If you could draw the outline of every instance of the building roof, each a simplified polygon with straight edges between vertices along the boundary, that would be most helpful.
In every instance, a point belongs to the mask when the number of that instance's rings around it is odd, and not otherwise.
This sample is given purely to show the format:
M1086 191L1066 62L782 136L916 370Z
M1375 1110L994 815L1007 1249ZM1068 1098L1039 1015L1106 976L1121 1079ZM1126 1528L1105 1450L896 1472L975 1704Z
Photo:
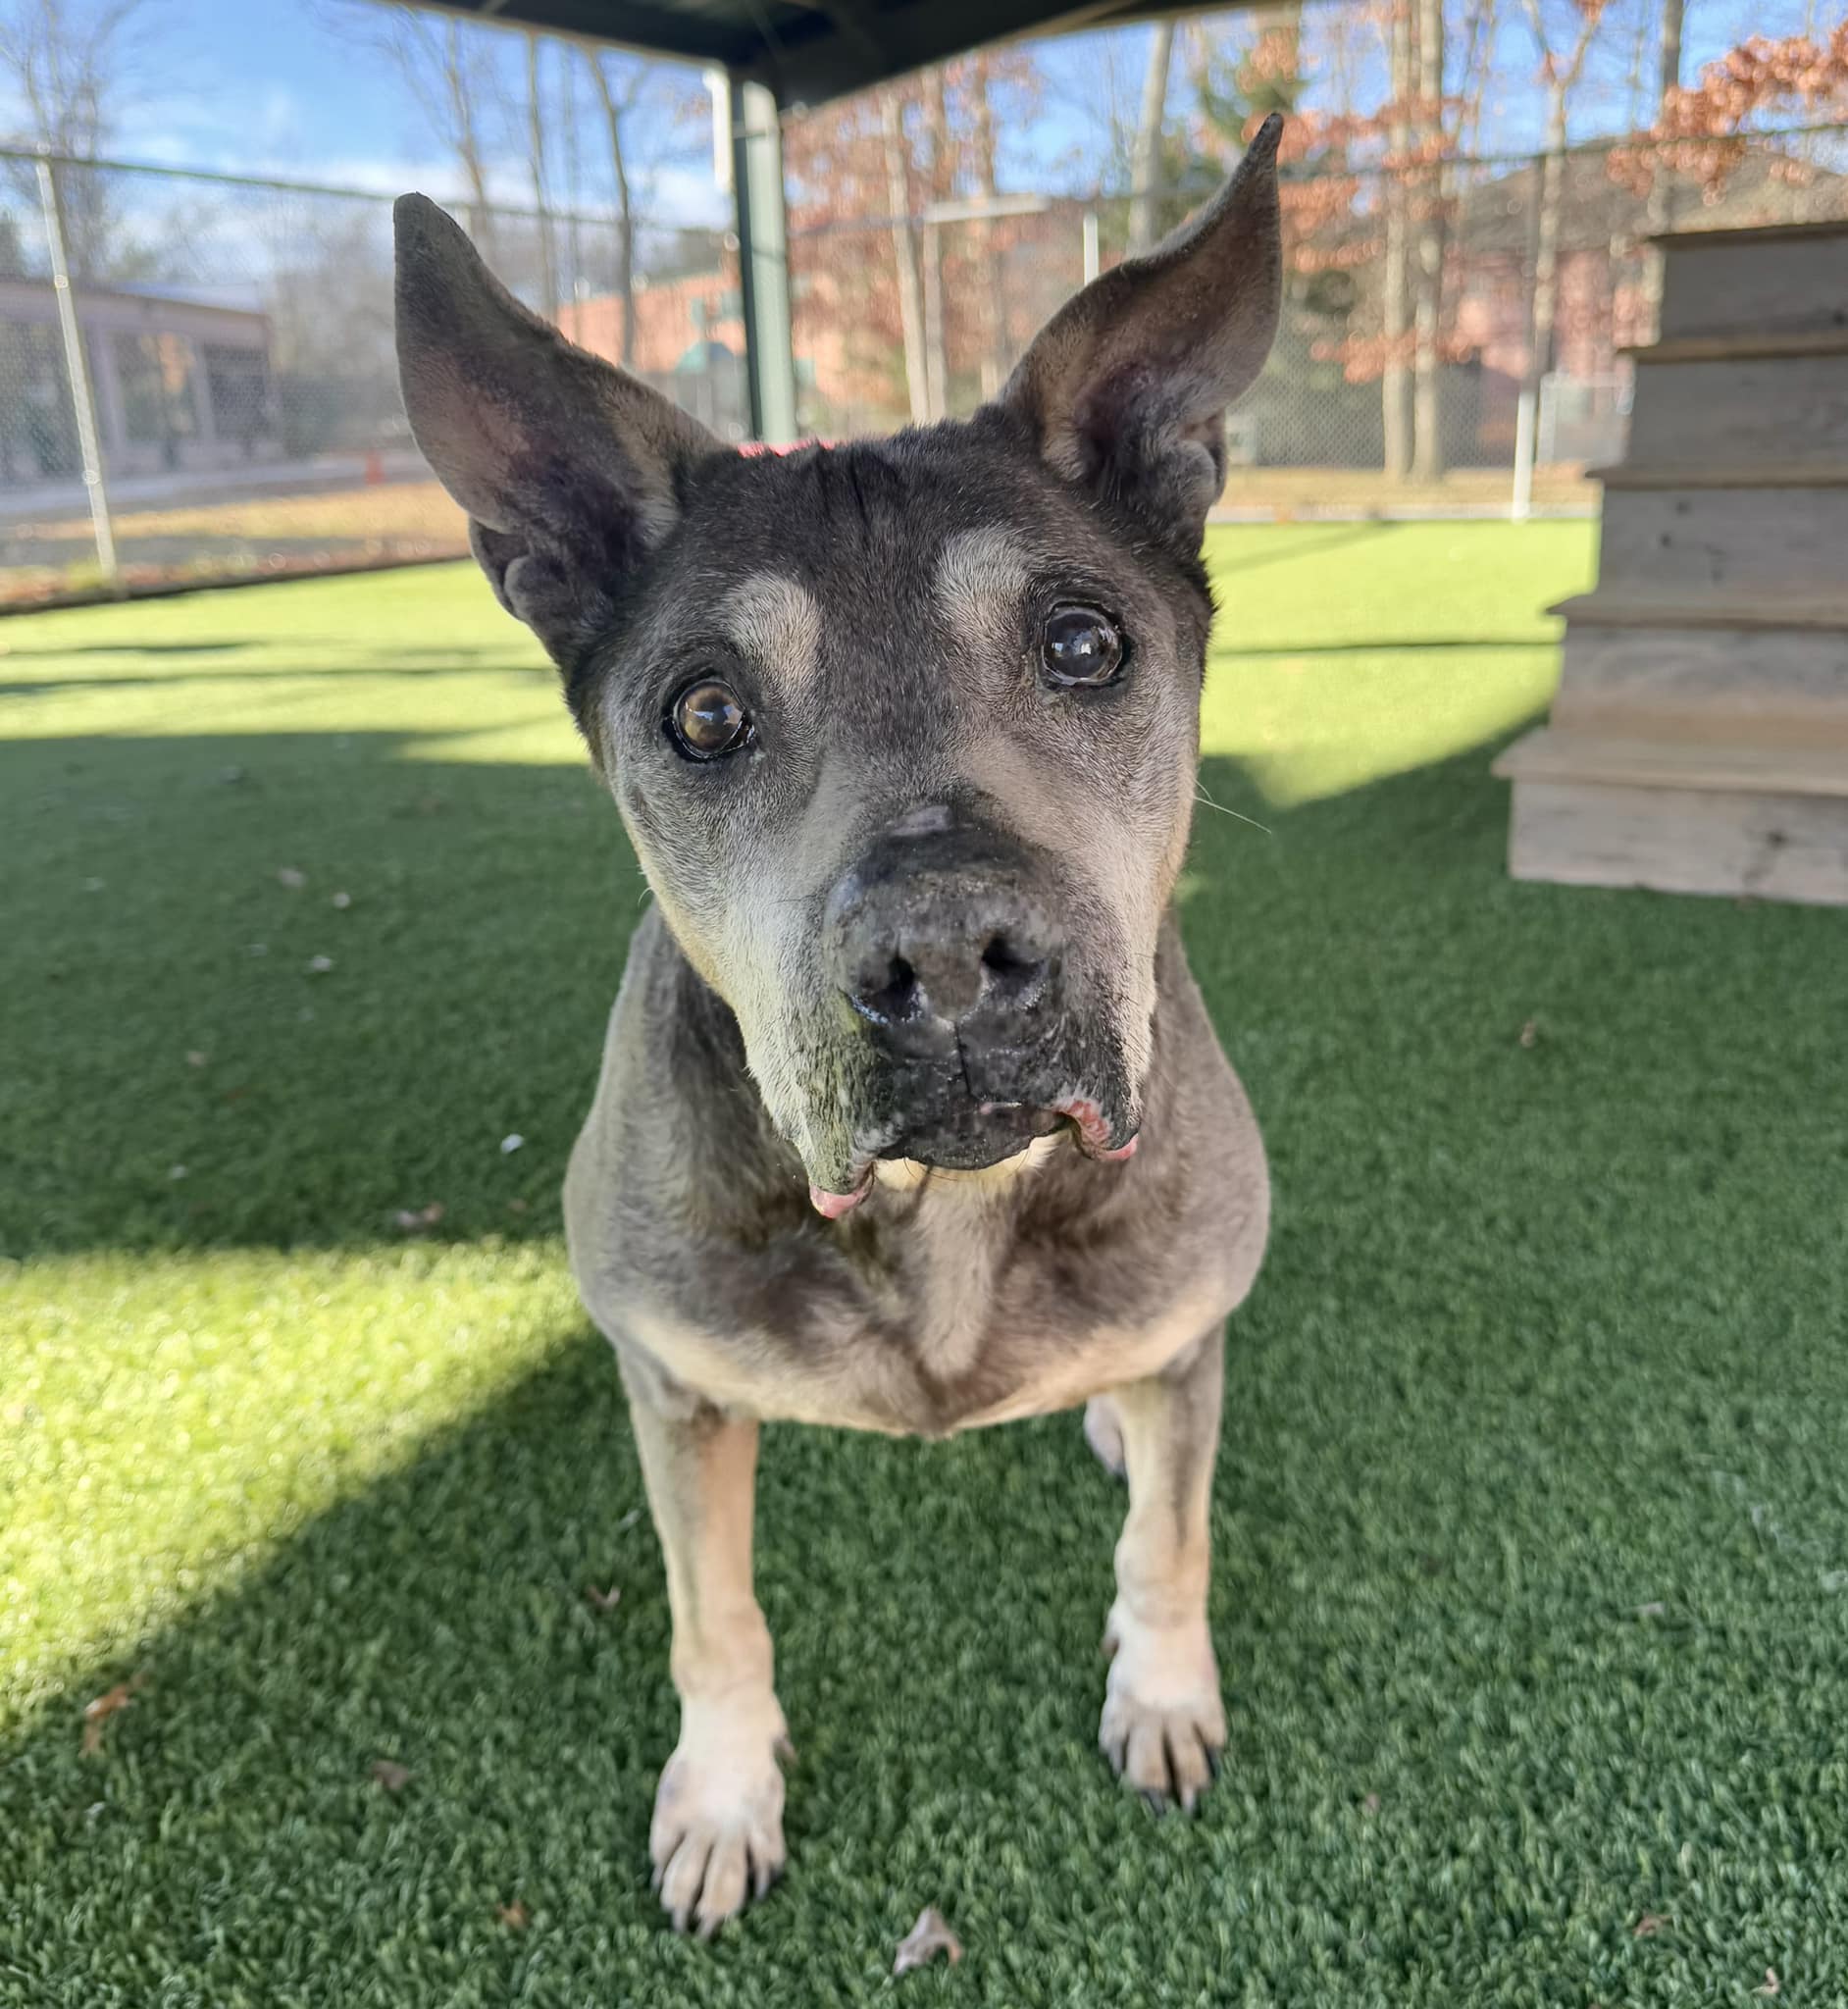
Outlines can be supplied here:
M727 69L737 77L770 85L783 106L809 105L863 88L985 44L1034 32L1115 26L1141 19L1206 11L1210 0L423 0L442 12L609 43Z

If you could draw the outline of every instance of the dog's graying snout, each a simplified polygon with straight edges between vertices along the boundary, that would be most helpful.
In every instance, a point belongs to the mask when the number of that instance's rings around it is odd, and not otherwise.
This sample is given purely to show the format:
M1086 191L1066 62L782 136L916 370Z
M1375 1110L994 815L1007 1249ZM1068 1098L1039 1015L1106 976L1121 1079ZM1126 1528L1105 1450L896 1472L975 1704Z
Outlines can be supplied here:
M1054 1014L1061 941L1049 905L1012 862L954 828L931 829L923 841L900 834L917 826L908 820L844 875L830 898L825 937L836 985L855 1015L886 1050L900 1058L990 1053L1032 1045Z

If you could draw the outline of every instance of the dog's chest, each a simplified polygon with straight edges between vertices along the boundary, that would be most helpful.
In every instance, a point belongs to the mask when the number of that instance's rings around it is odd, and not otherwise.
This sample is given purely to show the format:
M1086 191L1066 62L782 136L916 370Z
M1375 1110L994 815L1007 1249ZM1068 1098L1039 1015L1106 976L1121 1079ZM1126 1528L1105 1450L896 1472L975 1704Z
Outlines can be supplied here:
M1246 1286L1240 1265L1256 1267L1250 1237L1233 1234L1217 1251L1184 1266L1130 1261L1106 1243L1024 1242L1010 1230L1005 1201L973 1182L931 1181L921 1193L887 1187L865 1204L885 1217L860 1223L859 1261L848 1262L822 1247L804 1262L779 1267L774 1288L755 1288L744 1268L731 1280L736 1322L640 1304L632 1293L620 1311L586 1300L605 1330L642 1350L685 1389L715 1404L758 1417L935 1436L1074 1407L1096 1393L1157 1371L1226 1314Z

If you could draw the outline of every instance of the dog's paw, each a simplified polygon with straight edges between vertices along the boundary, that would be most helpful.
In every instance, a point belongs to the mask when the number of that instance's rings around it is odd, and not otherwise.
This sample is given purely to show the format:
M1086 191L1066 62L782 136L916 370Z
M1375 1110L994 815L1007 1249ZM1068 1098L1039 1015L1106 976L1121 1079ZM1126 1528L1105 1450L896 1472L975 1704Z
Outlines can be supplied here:
M784 1782L779 1761L791 1756L783 1715L772 1693L686 1701L681 1739L659 1781L649 1835L654 1884L677 1931L694 1930L705 1938L752 1899L761 1899L783 1872L786 1856L782 1826Z
M1217 1668L1204 1618L1178 1626L1154 1626L1135 1620L1118 1605L1111 1613L1104 1636L1104 1650L1112 1655L1100 1731L1100 1746L1114 1773L1159 1813L1175 1803L1190 1814L1216 1774L1227 1732Z
M1126 1458L1120 1417L1114 1402L1108 1395L1092 1397L1085 1406L1083 1420L1084 1436L1093 1453L1110 1475L1120 1481L1127 1477Z

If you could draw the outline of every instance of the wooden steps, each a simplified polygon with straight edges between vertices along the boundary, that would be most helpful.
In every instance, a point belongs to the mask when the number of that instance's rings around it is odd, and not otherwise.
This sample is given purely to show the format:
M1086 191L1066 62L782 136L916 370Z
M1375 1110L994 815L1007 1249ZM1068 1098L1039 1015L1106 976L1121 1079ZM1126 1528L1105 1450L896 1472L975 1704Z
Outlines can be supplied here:
M1640 466L1684 463L1742 471L1784 464L1841 463L1848 460L1848 335L1829 347L1788 352L1766 350L1736 357L1690 359L1662 368L1639 359L1626 460Z
M1848 460L1806 462L1796 461L1733 466L1678 465L1669 460L1654 464L1623 463L1586 471L1589 478L1599 481L1608 489L1716 488L1737 490L1765 488L1840 487L1848 478Z
M1709 362L1788 360L1848 354L1848 320L1822 329L1691 335L1651 343L1620 346L1617 352L1645 365L1682 365Z
M1557 782L1603 783L1630 788L1848 798L1848 739L1829 747L1770 747L1753 745L1665 742L1657 738L1617 736L1574 731L1555 725L1539 728L1506 749L1494 764L1493 771L1508 778Z
M1835 754L1832 766L1819 760L1728 758L1706 747L1677 760L1653 742L1600 741L1548 728L1516 744L1496 762L1495 771L1514 781L1509 870L1517 879L1834 904L1848 903L1848 746Z
M1570 731L1624 736L1674 734L1659 743L1671 748L1684 741L1773 748L1832 746L1848 750L1848 624L1818 630L1787 626L1598 625L1574 622L1566 631L1563 677L1553 710L1554 723Z
M1830 224L1759 230L1678 233L1659 239L1665 263L1658 335L1665 346L1697 336L1765 338L1774 335L1848 332L1848 227Z
M1546 610L1577 626L1683 629L1848 628L1848 581L1833 592L1757 595L1745 592L1691 589L1678 592L1619 591L1607 587L1555 603Z
M1566 619L1562 674L1551 724L1507 749L1494 768L1513 782L1510 871L1521 878L1848 904L1848 224L1666 237L1661 342L1638 353L1629 459L1606 471L1599 587L1553 609Z
M1848 573L1848 487L1754 487L1743 496L1732 488L1680 485L1643 489L1606 488L1601 544L1601 581L1619 588L1719 589L1762 594L1785 590L1808 592Z

